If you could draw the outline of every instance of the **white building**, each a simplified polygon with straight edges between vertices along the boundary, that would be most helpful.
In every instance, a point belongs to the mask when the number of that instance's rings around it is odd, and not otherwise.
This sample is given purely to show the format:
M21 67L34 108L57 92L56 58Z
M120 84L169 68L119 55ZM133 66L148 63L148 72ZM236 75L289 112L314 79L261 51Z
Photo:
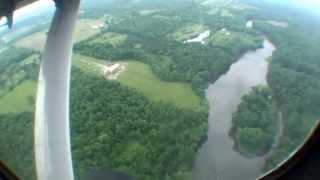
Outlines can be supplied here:
M108 66L105 66L104 73L104 75L108 75L117 73L120 69L121 67L122 66L118 63L115 63Z
M94 29L99 29L104 27L105 26L104 23L99 23L101 24L92 25L91 28Z
M193 43L198 42L198 43L200 42L201 44L205 44L205 40L209 37L211 32L209 31L211 30L208 30L200 34L196 37L195 38L184 41L183 43Z

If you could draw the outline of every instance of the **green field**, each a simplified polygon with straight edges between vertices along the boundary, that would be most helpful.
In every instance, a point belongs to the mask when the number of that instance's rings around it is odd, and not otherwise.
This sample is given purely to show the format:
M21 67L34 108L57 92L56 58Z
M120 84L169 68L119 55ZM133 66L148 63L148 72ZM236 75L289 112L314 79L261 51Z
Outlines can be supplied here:
M225 17L234 17L234 16L230 11L226 9L222 9L220 12L220 16Z
M89 42L94 43L103 43L107 42L116 47L116 46L120 45L127 39L127 35L116 33L111 32L107 32L102 34L93 40Z
M168 82L163 81L156 77L151 70L146 64L139 62L133 61L129 61L127 69L122 73L120 74L119 78L119 82L125 85L135 89L141 92L146 96L155 101L159 101L168 102L173 104L178 107L190 109L199 111L201 108L200 101L200 97L196 95L189 84L182 83Z
M77 54L73 54L73 66L74 66L87 73L94 75L102 76L103 75L103 71L101 67L98 66L100 66L104 63L102 60L98 60L94 58Z
M106 18L101 18L97 19L79 19L76 24L76 30L75 28L74 38L75 42L80 42L101 32L101 30L92 28L91 26L99 24L104 23L105 19ZM19 40L14 44L18 47L23 47L39 51L43 51L45 45L48 29L44 29L44 30L37 32Z
M205 31L208 28L204 26L199 24L198 24L191 23L187 25L180 28L175 32L173 34L169 34L169 38L173 38L178 41L181 41L193 38L194 37Z
M193 91L190 85L185 83L169 82L162 81L154 75L149 66L143 63L135 61L129 61L127 69L119 76L119 82L127 86L137 90L152 100L171 103L178 107L190 109L198 111L202 109L200 97ZM27 80L18 85L14 89L3 96L0 100L0 113L20 112L32 110L31 101L34 101L34 96L36 92L36 81ZM78 68L87 73L95 75L102 76L102 69L100 66L105 62L97 59L80 55L74 53L73 60L73 65Z
M225 31L220 30L215 33L214 34L210 39L209 41L214 45L222 46L224 47L228 47L236 43L249 44L254 44L260 41L260 37L251 36L251 35L245 33L230 31L227 30Z
M127 69L119 75L118 81L124 85L135 89L142 93L146 96L152 100L157 101L161 101L171 103L178 107L190 109L199 111L201 108L200 101L201 101L199 96L195 94L190 85L185 83L170 82L166 82L161 80L154 75L149 66L143 63L135 61L129 61ZM94 75L102 76L103 71L101 67L104 61L98 60L94 58L81 55L77 54L74 54L73 61L73 65L78 68L87 73Z
M35 81L29 80L25 80L20 84L14 87L11 91L7 92L7 91L3 93L7 93L1 98L0 99L0 113L7 113L27 111L31 111L33 107L31 101L34 101L34 99L36 92L37 82ZM74 57L73 65L79 68L85 72L88 73L92 73L96 75L101 75L102 77L101 68L97 67L97 63L101 63L101 61L88 57L80 55L74 54L73 59ZM34 55L29 57L21 63L28 63L32 61L30 60L33 60L35 56ZM18 72L15 76L19 75L19 73ZM11 78L14 79L16 78Z
M23 82L19 85L15 87L15 88L0 99L0 113L10 113L26 111L31 111L33 107L31 101L34 101L34 97L36 93L36 82L34 81L28 80Z

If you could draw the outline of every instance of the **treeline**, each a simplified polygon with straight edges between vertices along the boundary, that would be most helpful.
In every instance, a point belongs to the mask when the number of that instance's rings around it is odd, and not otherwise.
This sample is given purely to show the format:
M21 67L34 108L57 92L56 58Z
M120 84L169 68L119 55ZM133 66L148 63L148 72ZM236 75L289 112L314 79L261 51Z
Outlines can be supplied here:
M12 46L8 47L4 47L8 49L4 49L0 54L1 55L0 62L0 73L3 73L9 65L15 64L20 62L24 60L25 58L29 56L33 53L35 53L31 50L23 48L19 48Z
M0 75L1 73L0 80L0 97L4 95L25 80L29 79L36 80L37 76L40 59L40 55L28 49L12 47L8 47L8 49L0 53Z
M115 16L120 16L122 17L128 15L134 15L139 13L139 11L148 10L161 10L166 9L168 15L176 14L177 11L183 11L191 13L188 15L193 17L193 13L190 12L197 11L198 9L194 0L172 0L168 1L158 0L141 0L137 1L131 0L110 0L106 1L94 0L89 0L85 1L82 1L81 9L85 11L80 15L85 18L98 18L104 16L106 13Z
M297 148L303 143L308 134L318 121L320 117L320 95L319 91L320 87L320 53L319 49L320 41L320 34L318 30L320 29L320 22L316 18L306 14L292 13L290 14L284 10L275 14L286 22L289 16L291 17L287 28L273 26L264 22L264 20L269 19L274 16L266 12L260 16L264 17L256 24L256 28L265 33L278 48L272 59L268 76L268 81L283 114L284 120L284 133L279 145L269 157L265 166L267 170L272 168L285 159Z
M241 103L238 107L237 111L233 115L232 121L233 125L231 132L231 136L234 138L235 142L236 149L242 154L246 156L259 156L264 154L268 152L271 148L273 144L279 123L278 122L279 117L278 116L277 107L271 90L266 87L259 86L253 88L249 95L243 95Z
M1 134L0 139L0 160L4 162L13 172L21 178L25 180L34 180L36 179L34 155L33 130L33 123L34 117L32 113L26 112L27 113L11 114L0 114L0 130Z
M207 113L179 109L172 105L168 104L150 102L147 98L131 89L122 86L118 83L113 81L106 81L102 78L88 76L74 69L72 76L71 89L71 111L72 149L76 174L78 178L83 179L91 169L105 167L111 168L128 174L140 180L159 179L182 179L187 176L192 165L193 159L197 149L201 141L205 136L207 131Z

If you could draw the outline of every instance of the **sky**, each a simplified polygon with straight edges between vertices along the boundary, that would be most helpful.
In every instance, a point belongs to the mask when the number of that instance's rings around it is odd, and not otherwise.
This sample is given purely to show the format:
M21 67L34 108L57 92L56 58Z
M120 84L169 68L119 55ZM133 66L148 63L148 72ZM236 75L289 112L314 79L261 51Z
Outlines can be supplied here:
M318 6L319 9L320 7L320 0L303 0L305 1L301 1L301 3L305 3L311 6Z
M320 0L264 0L266 1L275 4L279 4L283 6L287 6L289 4L294 6L292 7L298 8L303 11L305 12L309 12L315 15L319 15L320 17Z
M28 14L35 11L36 10L42 9L43 8L47 8L54 5L53 1L49 0L40 0L38 1L37 1L29 5L17 10L15 13L16 16L20 16L23 15Z
M38 12L40 10L45 10L45 9L49 10L50 8L54 8L54 4L52 0L39 0L32 4L15 11L14 16L15 21L23 20L24 18L25 17L35 14L34 12ZM286 1L294 2L302 6L305 6L312 9L320 11L320 0L288 0ZM2 18L0 21L0 25L5 24L6 22L5 18ZM280 1L278 0L277 0L278 2ZM272 0L274 1L276 0Z
M36 13L34 12L39 12L39 10L48 10L54 7L54 5L53 1L49 0L39 0L29 5L15 11L14 14L14 22L17 21L24 19L24 17L30 16L30 14L34 15L40 13ZM5 18L2 18L0 21L0 25L3 24L7 23L6 22Z

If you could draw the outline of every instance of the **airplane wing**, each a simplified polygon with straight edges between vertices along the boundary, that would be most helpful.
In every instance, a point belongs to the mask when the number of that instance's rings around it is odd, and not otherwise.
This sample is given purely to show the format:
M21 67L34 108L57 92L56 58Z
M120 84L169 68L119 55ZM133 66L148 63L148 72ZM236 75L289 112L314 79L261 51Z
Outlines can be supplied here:
M39 180L74 180L71 153L69 117L69 100L71 61L73 41L73 34L78 13L80 0L55 0L56 6L56 11L52 21L50 29L48 33L45 50L42 55L41 67L40 69L37 96L34 127L35 131L35 151L37 175Z
M72 39L79 8L80 0L54 0L56 4L56 9L47 38L45 50L42 54L42 58L39 76L35 117L34 131L36 171L37 171L37 179L42 180L74 180L71 154L69 122L69 86L73 40ZM13 16L14 11L36 1L37 0L0 0L0 18L5 16L8 20L8 27L12 28Z

